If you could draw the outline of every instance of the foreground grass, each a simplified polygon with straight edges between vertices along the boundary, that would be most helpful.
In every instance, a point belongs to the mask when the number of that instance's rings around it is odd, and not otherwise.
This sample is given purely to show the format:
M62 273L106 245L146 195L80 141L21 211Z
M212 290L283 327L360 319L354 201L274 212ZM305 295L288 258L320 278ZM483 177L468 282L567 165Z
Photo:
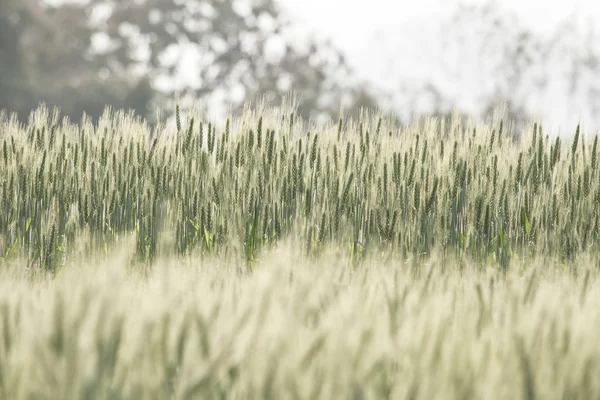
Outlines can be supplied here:
M18 276L15 269L4 270L0 286L0 399L220 399L401 399L534 399L588 399L600 396L599 283L597 273L583 267L578 277L540 259L507 273L458 260L445 262L435 255L419 264L408 260L389 262L368 259L361 268L352 268L334 249L317 262L304 258L302 248L281 246L266 253L252 275L240 273L238 266L214 260L190 258L160 261L146 277L129 268L128 257L114 258L107 264L68 268L52 280ZM582 257L580 265L592 264Z

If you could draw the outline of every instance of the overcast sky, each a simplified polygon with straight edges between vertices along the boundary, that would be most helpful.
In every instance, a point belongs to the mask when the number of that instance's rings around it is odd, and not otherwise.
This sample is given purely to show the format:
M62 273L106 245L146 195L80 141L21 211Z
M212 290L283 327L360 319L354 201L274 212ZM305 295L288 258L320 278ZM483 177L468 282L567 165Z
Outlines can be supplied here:
M415 22L437 16L449 15L459 4L485 4L487 0L341 0L276 0L283 6L314 30L334 39L341 46L350 52L355 52L357 44L361 46L368 42L372 33L377 29L394 27L407 22ZM565 18L590 19L600 22L600 0L495 0L500 4L513 10L527 22L532 29L541 33L549 31Z
M344 51L361 72L368 71L373 65L380 64L385 56L377 44L378 34L389 34L399 30L406 25L427 24L428 20L442 18L448 16L461 4L485 4L489 0L277 0L281 5L304 25L307 29L322 37L329 38ZM560 23L568 19L575 19L582 22L600 24L600 0L490 0L514 11L531 30L541 35L548 34Z
M426 65L431 58L427 56L427 40L435 42L438 35L428 39L423 37L402 37L402 28L407 27L417 35L431 28L433 20L441 20L450 15L461 4L484 4L485 0L291 0L277 0L282 7L309 30L323 38L329 38L347 55L347 59L361 77L372 80L382 86L395 72L385 68L393 57L393 68L413 69L414 73L435 74L435 66ZM564 20L576 20L585 24L600 25L600 0L495 0L502 6L515 12L523 23L538 35L548 35ZM539 112L544 121L564 128L578 122L580 116L577 99L564 99L571 108L566 108L562 102L542 98L539 102ZM460 102L467 108L478 100L467 93ZM589 126L599 127L599 117L588 119ZM472 91L463 87L457 89L466 92ZM406 54L405 60L396 60ZM482 84L481 79L475 86Z

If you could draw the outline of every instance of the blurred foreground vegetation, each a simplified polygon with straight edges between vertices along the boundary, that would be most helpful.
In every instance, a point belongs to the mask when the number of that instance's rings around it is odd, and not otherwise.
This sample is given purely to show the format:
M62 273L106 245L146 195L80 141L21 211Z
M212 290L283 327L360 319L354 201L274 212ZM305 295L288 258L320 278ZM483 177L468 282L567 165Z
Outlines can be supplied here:
M252 275L239 274L241 265L218 258L164 258L145 274L128 267L132 247L127 240L119 246L117 256L99 264L85 258L50 281L44 278L32 280L17 260L0 274L0 398L17 400L34 398L57 399L369 399L590 399L600 394L600 361L597 266L589 254L578 256L579 275L564 272L560 261L548 262L542 255L526 262L516 261L506 274L490 264L480 264L434 254L424 260L384 261L372 256L359 268L353 268L343 253L330 249L317 261L307 258L302 247L283 243L263 255Z

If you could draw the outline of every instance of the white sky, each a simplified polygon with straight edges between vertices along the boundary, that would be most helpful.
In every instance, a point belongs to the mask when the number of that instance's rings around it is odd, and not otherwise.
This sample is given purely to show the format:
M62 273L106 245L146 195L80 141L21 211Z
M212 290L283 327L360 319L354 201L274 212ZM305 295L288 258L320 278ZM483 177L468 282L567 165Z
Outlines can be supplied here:
M371 81L381 86L393 78L386 67L391 61L394 69L399 65L403 68L413 70L409 75L430 74L435 73L435 66L426 65L431 58L427 56L428 44L426 37L401 37L403 28L410 28L409 32L419 32L419 26L423 26L424 31L431 30L431 19L439 21L450 15L460 4L485 4L488 0L277 0L283 8L314 34L321 38L330 38L347 56L348 60L360 77ZM542 35L549 34L561 22L574 19L587 24L600 25L600 0L491 0L510 10L515 11L523 23L536 33ZM578 110L568 109L560 103L539 99L541 117L547 122L564 127L572 125L578 117ZM468 93L462 102L465 106L478 100L469 98ZM599 127L600 116L589 123ZM577 107L573 98L568 100L570 107ZM409 59L401 60L403 52ZM385 37L385 45L379 38ZM486 82L478 82L479 86Z
M323 37L330 38L355 62L362 64L364 60L380 61L382 57L377 51L376 35L377 31L389 31L407 25L412 25L424 22L431 18L448 16L459 4L485 4L488 0L277 0L281 5L299 19L307 28ZM574 18L578 20L600 24L600 0L490 0L497 2L510 9L514 10L533 31L542 34L548 33L562 21Z
M363 44L371 31L378 28L393 27L408 22L417 22L433 16L446 16L460 4L485 4L488 0L322 0L277 0L282 6L290 11L310 27L334 39L342 46L349 49L358 43ZM516 11L535 30L541 32L547 31L566 18L574 16L581 20L590 18L600 23L600 0L492 0Z

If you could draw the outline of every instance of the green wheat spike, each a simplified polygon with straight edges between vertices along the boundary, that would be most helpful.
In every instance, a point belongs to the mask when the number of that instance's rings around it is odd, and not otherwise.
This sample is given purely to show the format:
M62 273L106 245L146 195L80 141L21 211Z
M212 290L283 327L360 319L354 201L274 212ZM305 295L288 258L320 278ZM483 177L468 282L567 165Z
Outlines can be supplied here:
M590 163L591 163L592 176L596 175L596 171L598 166L598 134L596 134L594 140L591 153L591 159Z
M578 123L576 130L575 136L573 141L571 154L573 158L574 157L577 151L578 142L580 134L580 126Z
M289 136L291 137L293 134L293 129L295 121L295 114L292 112L290 115L288 131Z
M262 115L259 119L257 129L257 147L260 151L262 144L263 119Z

